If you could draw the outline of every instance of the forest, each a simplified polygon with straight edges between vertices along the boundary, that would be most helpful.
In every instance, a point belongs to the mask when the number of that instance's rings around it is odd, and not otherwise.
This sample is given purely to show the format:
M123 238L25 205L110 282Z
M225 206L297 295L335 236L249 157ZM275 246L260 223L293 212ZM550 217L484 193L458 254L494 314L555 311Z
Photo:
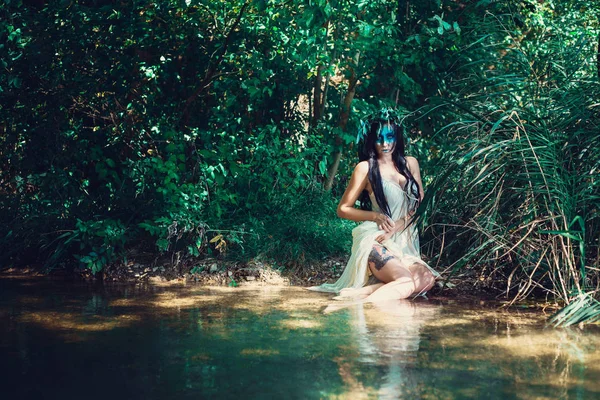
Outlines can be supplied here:
M337 218L335 210L357 160L356 137L361 121L385 106L404 112L408 154L418 158L427 196L418 211L422 252L448 283L458 277L474 290L486 290L514 302L535 298L563 305L555 323L569 324L600 319L600 151L600 4L593 0L393 0L161 0L5 0L0 8L0 269L35 265L48 271L59 268L85 269L99 276L112 265L126 264L142 255L162 256L189 269L200 259L241 260L260 259L294 271L320 260L348 256L354 223Z

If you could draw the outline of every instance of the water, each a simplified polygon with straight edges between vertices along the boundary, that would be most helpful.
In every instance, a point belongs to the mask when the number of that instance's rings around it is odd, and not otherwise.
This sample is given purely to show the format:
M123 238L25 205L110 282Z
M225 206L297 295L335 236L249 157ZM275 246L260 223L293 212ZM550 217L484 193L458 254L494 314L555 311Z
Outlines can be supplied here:
M421 398L425 399L498 398L563 398L586 399L600 398L600 328L596 326L557 330L544 327L545 316L538 312L500 310L493 305L443 300L396 301L383 305L354 305L326 314L330 296L293 288L260 287L212 288L193 286L104 286L26 279L0 279L0 380L3 398L109 399L114 398L172 399L233 398L303 399Z

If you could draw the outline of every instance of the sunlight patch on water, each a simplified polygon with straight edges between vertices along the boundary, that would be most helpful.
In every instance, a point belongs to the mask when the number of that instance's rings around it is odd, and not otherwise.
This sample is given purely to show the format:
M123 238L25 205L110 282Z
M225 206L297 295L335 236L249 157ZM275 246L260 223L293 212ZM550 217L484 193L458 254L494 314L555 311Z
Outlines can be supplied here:
M327 396L331 399L369 399L376 398L377 394L377 390L371 386L365 386L358 378L353 370L354 368L352 361L339 357L334 359L334 360L338 367L338 372L344 384L344 394Z
M322 324L313 320L303 319L292 319L288 320L282 321L281 325L285 328L290 329L317 329L323 326Z
M141 320L141 317L136 315L121 315L113 317L106 317L95 315L87 318L83 318L79 315L71 313L48 311L38 311L23 314L20 318L20 322L37 324L46 329L56 331L80 331L95 332L111 330L116 328L129 326Z
M110 307L121 307L131 309L147 309L152 307L165 310L155 310L158 312L169 312L173 309L188 309L197 307L208 304L216 304L223 300L222 296L206 294L197 294L179 291L171 292L166 291L158 294L150 298L145 297L135 298L123 298L111 300Z
M312 297L296 297L277 302L275 307L279 310L284 311L307 310L314 311L329 304L330 300L322 296L318 297L310 296ZM305 293L301 293L305 295Z
M182 294L166 292L157 295L155 300L151 301L153 306L161 308L174 308L176 309L197 307L203 303L217 303L221 298L220 296L212 295Z
M243 356L249 356L270 357L275 356L280 354L280 351L275 349L261 349L257 348L255 349L244 349L239 353Z

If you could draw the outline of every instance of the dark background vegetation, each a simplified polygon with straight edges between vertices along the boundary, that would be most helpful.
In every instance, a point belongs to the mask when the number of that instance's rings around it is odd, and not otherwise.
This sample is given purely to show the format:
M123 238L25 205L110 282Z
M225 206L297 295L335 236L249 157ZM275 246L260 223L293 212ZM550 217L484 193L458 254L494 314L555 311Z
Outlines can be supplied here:
M410 109L408 153L418 158L428 191L422 219L422 250L432 264L449 276L459 273L521 299L538 290L566 301L581 292L593 292L598 285L600 219L598 214L600 157L597 146L600 136L599 5L593 0L453 1L236 0L218 1L5 0L0 8L0 223L2 266L44 265L49 268L69 265L98 271L141 254L166 254L179 262L191 257L217 257L241 260L260 258L300 269L304 262L348 254L353 223L337 219L334 210L356 161L355 136L360 119L385 105Z

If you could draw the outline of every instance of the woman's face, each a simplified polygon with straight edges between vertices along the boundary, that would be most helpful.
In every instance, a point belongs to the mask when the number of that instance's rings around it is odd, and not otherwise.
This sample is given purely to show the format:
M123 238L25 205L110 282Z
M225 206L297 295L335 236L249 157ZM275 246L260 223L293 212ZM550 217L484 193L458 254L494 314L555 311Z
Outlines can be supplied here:
M395 148L396 142L396 136L392 126L387 124L380 129L379 134L376 141L375 147L378 155L380 156L384 154L391 154Z

